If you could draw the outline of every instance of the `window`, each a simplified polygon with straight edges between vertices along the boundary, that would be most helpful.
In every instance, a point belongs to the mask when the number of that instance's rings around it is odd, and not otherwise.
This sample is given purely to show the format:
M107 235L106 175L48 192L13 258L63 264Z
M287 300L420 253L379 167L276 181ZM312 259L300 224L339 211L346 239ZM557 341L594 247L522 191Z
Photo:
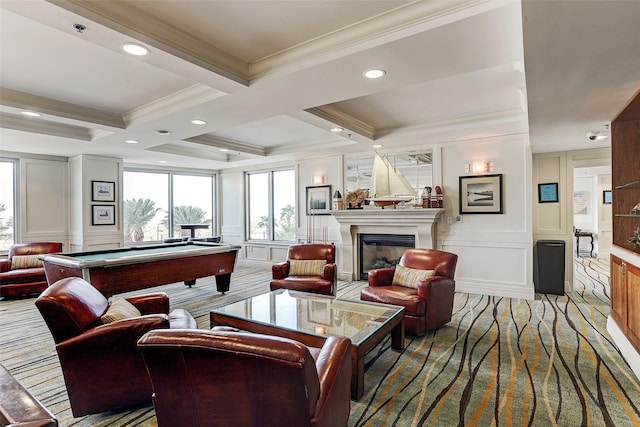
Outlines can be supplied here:
M213 177L209 176L177 175L173 175L173 236L181 235L181 230L178 224L205 224L210 227L207 229L194 229L196 238L214 234L213 210Z
M6 251L16 241L15 234L15 197L17 185L16 174L16 169L17 161L12 159L0 158L0 180L3 184L0 188L0 251Z
M126 170L124 174L124 180L123 185L125 242L161 241L170 237L182 236L183 232L178 224L205 224L209 227L195 230L195 236L200 237L213 234L215 230L214 201L214 177L209 175L192 175L158 171L138 171ZM184 234L190 237L190 231L186 230Z
M296 205L295 200L296 188L295 170L280 170L247 174L248 202L248 233L249 239L284 241L295 241L296 235Z

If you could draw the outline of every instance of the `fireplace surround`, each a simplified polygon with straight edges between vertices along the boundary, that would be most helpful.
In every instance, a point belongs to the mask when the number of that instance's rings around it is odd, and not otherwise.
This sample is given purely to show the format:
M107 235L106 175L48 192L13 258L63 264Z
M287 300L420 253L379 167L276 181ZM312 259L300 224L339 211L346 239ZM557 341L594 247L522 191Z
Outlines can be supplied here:
M339 279L344 280L362 280L362 273L360 263L360 234L397 235L409 235L414 237L414 247L432 249L437 248L437 231L436 226L439 218L445 210L436 208L437 209L372 209L340 210L330 211L332 215L340 225L341 253L337 260L339 268Z

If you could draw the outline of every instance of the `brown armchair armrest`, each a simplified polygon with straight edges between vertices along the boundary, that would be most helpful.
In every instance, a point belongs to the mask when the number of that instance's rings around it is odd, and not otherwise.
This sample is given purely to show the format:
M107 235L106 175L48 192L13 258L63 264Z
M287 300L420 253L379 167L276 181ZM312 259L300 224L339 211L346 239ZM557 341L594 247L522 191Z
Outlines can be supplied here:
M277 280L286 278L288 276L289 270L289 261L285 261L272 265L272 271L273 279Z
M4 259L0 260L0 272L6 272L10 270L11 268L11 260L9 259Z
M166 293L162 292L154 293L130 297L126 298L126 300L135 306L140 311L142 315L153 314L168 314L170 309L170 302Z
M342 419L341 412L347 411L345 415L348 419L350 396L351 368L352 370L350 353L351 343L350 339L338 337L329 337L323 346L316 360L316 365L320 386L320 394L316 410L316 414L315 418L320 415L322 418L331 417ZM324 422L319 422L318 425L333 425L332 421ZM336 364L336 360L342 361Z
M335 269L336 271L336 264L332 263L328 264L330 263L324 265L322 278L325 280L334 281L336 278Z
M395 272L395 268L383 268L377 269L369 270L368 275L368 282L369 286L387 286L392 284L393 278Z
M88 370L107 367L118 368L111 366L115 359L114 354L126 354L137 350L136 344L139 338L147 332L156 329L166 329L170 328L168 315L162 314L156 314L121 320L98 326L63 342L56 345L61 364L69 363L75 365L81 365Z
M452 293L452 289L455 290L455 280L447 277L441 276L434 276L429 278L421 280L418 286L418 294L427 301L430 301L430 297L435 297L437 292L448 290L448 293Z

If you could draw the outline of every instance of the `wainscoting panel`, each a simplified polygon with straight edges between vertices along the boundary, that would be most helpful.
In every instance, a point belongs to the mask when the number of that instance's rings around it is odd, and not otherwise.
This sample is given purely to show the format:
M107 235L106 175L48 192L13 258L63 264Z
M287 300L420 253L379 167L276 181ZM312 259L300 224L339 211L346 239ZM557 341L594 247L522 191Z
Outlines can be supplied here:
M456 291L463 292L530 299L534 299L534 290L531 276L532 266L532 247L514 243L491 242L484 244L477 242L444 242L441 249L458 254L458 260L455 278L456 282Z

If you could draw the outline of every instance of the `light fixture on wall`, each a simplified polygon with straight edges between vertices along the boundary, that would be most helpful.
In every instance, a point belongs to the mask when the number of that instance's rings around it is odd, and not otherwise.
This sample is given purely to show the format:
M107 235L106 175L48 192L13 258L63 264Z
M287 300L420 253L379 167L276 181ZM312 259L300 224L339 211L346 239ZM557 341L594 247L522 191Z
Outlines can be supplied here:
M312 180L313 185L318 185L326 183L326 176L313 175Z
M475 162L464 164L464 173L471 173L478 174L482 173L493 172L494 168L494 162L474 161Z

